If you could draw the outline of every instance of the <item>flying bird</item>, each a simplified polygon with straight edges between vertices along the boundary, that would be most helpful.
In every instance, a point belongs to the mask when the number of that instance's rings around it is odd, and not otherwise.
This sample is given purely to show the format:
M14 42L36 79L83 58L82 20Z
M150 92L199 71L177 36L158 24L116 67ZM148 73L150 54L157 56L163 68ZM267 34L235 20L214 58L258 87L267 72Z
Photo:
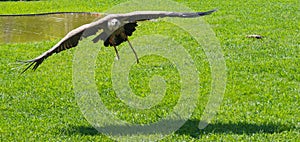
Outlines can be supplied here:
M25 61L20 61L29 65L22 73L23 73L27 70L32 66L33 66L32 70L36 70L41 64L44 60L50 56L55 53L59 53L60 52L77 46L79 41L84 38L94 35L99 34L91 40L95 43L100 40L104 40L104 46L108 47L109 46L113 46L116 54L117 58L120 59L117 48L115 47L122 43L127 41L133 52L135 56L137 63L139 63L139 59L132 45L128 39L129 35L130 37L136 29L138 20L139 21L151 20L154 19L168 17L193 18L208 15L216 11L216 9L204 12L196 12L184 13L178 12L156 11L137 11L129 13L123 14L110 14L96 21L81 26L71 31L63 38L56 44L50 49L34 59Z

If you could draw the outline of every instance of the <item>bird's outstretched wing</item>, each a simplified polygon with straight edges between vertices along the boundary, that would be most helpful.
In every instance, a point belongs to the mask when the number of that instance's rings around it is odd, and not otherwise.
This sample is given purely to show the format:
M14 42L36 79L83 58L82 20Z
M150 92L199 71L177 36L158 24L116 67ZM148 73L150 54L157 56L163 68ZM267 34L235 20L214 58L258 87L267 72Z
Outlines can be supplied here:
M119 17L118 15L119 19L124 20L131 22L147 20L155 19L159 18L170 17L189 18L193 18L203 16L208 15L216 11L217 11L217 9L213 9L215 10L212 10L204 12L186 12L184 13L180 12L176 12L158 11L137 11L125 14L120 14Z
M90 28L89 27L83 35L83 37L87 37L93 35L95 35L102 27L103 29L103 20L106 21L107 21L111 19L117 19L122 22L123 26L128 23L135 23L135 22L148 20L161 18L168 17L190 18L193 18L208 15L216 11L217 11L217 9L213 9L215 10L212 10L204 12L184 12L186 13L178 12L158 11L137 11L129 13L123 14L111 14L95 22L91 23ZM101 40L105 41L114 31L105 30L105 32L100 34L103 34L98 36L97 36L94 42L96 42L101 39Z
M87 25L83 25L71 31L55 45L50 49L39 56L33 59L25 61L18 61L22 63L28 64L28 66L23 70L21 74L28 70L31 66L33 66L32 70L36 70L43 61L50 56L55 53L59 53L60 52L71 48L77 46L82 36L86 29L90 27L90 24L85 24Z
M89 24L86 24L79 27L71 31L62 39L55 45L50 49L39 56L31 60L25 61L21 61L21 62L29 64L27 68L21 73L23 73L27 70L32 66L33 66L32 70L36 70L43 61L50 56L55 53L58 53L64 50L77 46L77 45L79 41L83 36L83 38L91 36L97 34L102 28L102 33L98 33L101 34L94 40L92 41L96 42L100 39L104 41L115 31L110 31L107 26L107 22L112 19L118 19L123 24L120 26L124 26L125 24L132 23L136 23L134 22L160 18L169 17L191 18L203 16L208 15L216 11L216 9L204 12L198 12L184 13L178 12L156 11L139 11L123 14L112 14L108 15L103 18Z

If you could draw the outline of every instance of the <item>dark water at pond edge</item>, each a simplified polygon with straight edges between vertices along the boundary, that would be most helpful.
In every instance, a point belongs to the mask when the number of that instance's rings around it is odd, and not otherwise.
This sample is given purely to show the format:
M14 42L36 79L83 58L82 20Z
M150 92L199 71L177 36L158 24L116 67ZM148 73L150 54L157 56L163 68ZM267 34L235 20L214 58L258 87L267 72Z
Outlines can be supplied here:
M30 42L47 40L58 39L62 38L70 31L80 26L91 22L103 17L103 14L95 13L61 13L57 14L52 13L52 14L31 15L13 16L0 16L0 43L13 43Z

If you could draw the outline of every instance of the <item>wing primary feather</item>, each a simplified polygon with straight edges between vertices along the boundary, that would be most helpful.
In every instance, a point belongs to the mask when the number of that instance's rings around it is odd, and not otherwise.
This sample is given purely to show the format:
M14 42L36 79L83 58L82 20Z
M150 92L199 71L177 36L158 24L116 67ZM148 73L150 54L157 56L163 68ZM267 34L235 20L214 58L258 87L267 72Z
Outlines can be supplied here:
M173 17L178 17L189 18L193 18L201 16L209 15L218 10L219 9L215 9L211 10L203 12L197 12L187 13L189 12L185 13L175 13L177 12L173 13L172 13L168 16Z
M32 63L28 63L26 64L31 64L27 66L21 73L22 74L28 70L34 63L33 61ZM25 62L22 61L17 61L23 63Z
M198 12L196 13L200 16L208 15L212 13L217 11L219 9L214 9L209 11L203 12Z
M38 69L36 68L45 60L42 58L34 58L36 59L25 61L17 61L19 62L27 64L30 64L20 73L22 74L28 70L33 64L35 66L31 69L34 70Z

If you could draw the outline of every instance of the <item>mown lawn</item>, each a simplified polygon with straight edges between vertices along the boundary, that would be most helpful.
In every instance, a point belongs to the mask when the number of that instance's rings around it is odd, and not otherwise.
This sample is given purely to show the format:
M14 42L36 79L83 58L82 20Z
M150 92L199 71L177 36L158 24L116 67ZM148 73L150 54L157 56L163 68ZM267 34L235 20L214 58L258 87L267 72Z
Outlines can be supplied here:
M299 101L300 97L300 25L299 0L276 0L265 1L261 0L219 1L177 0L182 4L186 5L196 11L201 11L219 8L218 12L203 18L211 26L220 42L226 62L227 70L227 77L226 90L223 101L217 114L209 126L202 130L197 129L205 103L199 103L190 120L178 131L166 137L163 141L296 141L300 139L300 105ZM0 66L1 70L0 79L0 141L97 141L112 140L103 134L99 134L84 117L76 102L73 89L72 76L72 62L74 53L73 49L55 55L46 60L35 72L29 71L21 75L16 60L26 60L35 57L53 46L59 39L51 41L44 41L32 43L14 43L8 44L0 43ZM101 47L96 66L96 76L98 91L108 108L116 113L120 118L133 123L144 123L155 122L161 117L165 117L175 104L178 98L178 73L168 61L158 57L154 58L148 57L141 58L142 64L133 66L130 84L135 87L134 91L138 94L149 94L148 77L156 73L170 80L165 83L173 85L166 90L167 95L162 103L152 109L138 112L127 107L119 101L113 91L111 83L110 68L115 56L112 48L105 48ZM84 11L103 12L111 7L125 1L121 0L112 2L101 0L80 1L76 0L29 2L0 2L0 14L34 13L64 11ZM191 53L200 57L194 58L199 70L200 83L201 87L200 94L206 98L210 90L210 71L208 62L203 51L196 49L195 41L186 34L172 31L168 34L174 34L176 40L183 44ZM169 31L172 25L157 23L143 23L134 34L132 38L146 34L156 33L152 28L158 28L158 33L163 34ZM264 39L254 39L244 38L250 34L261 34Z

